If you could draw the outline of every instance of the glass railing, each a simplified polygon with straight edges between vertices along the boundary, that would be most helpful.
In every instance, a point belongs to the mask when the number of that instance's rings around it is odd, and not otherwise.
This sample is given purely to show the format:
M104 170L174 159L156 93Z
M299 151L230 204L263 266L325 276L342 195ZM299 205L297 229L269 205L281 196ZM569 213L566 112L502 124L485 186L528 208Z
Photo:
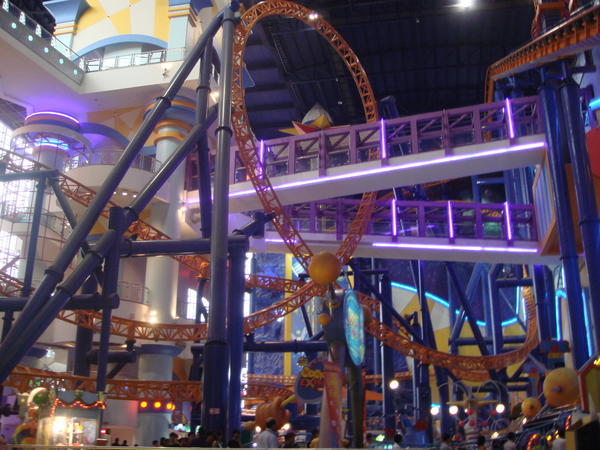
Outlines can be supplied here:
M142 285L121 280L118 283L117 290L120 300L147 305L149 297L149 289Z
M13 37L21 42L41 57L52 66L59 70L75 82L80 83L83 77L83 61L78 54L73 51L56 37L46 30L37 22L20 9L7 0L2 0L0 10L0 27L9 33ZM75 61L81 61L80 66Z
M156 50L119 56L104 57L96 59L84 59L84 68L86 72L94 72L120 68L153 64L175 61L180 61L185 58L186 52L186 48L170 48Z
M67 160L65 170L66 171L72 170L76 168L98 165L105 165L114 166L122 155L122 150L104 150L89 153L79 154ZM160 162L153 156L141 155L137 155L130 167L153 173L157 171L160 166Z

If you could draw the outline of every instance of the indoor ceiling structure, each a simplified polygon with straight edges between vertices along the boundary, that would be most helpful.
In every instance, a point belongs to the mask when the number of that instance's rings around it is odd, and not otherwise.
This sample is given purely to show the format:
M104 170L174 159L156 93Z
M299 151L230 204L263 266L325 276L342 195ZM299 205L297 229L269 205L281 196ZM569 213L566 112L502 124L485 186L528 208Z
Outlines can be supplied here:
M316 11L339 31L357 55L364 67L378 99L393 95L400 115L409 115L484 102L484 82L486 70L489 65L529 40L534 11L532 0L474 0L471 8L458 7L459 0L305 0L298 2ZM358 95L350 74L327 42L308 26L294 19L275 17L261 21L250 38L245 57L246 64L256 85L246 91L248 109L254 131L261 139L280 136L279 129L290 126L290 120L299 120L316 103L320 103L331 115L336 126L364 121ZM258 0L246 0L245 4L248 8Z

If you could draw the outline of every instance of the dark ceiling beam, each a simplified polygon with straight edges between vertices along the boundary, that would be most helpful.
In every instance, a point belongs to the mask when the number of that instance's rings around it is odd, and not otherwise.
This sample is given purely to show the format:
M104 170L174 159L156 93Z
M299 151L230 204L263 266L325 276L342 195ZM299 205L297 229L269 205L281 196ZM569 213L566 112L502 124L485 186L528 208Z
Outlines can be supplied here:
M266 92L277 91L288 90L288 86L284 83L272 83L270 84L258 84L251 88L247 88L245 92L248 94L257 93L262 93Z
M295 111L294 103L285 102L287 103L273 104L268 104L254 105L247 103L247 109L250 114L254 112L275 111L279 111L286 110Z

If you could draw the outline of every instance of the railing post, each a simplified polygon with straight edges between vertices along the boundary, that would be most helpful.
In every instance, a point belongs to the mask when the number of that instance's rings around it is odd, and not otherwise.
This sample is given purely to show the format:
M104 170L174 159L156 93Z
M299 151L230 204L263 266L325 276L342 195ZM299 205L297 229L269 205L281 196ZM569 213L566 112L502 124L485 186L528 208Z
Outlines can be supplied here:
M296 172L296 138L292 137L289 141L288 148L288 164L287 175L294 175ZM321 134L322 136L322 131Z
M425 222L426 220L425 207L422 203L418 205L418 216L417 214L418 220L418 236L421 237L425 237L426 235L426 226Z
M327 140L323 131L321 131L319 137L319 176L325 176L327 171Z
M482 206L479 204L474 208L475 210L475 238L479 239L483 239L484 237L484 230L482 214L482 209L481 211Z
M389 165L389 153L387 143L387 131L385 121L382 117L380 120L380 150L381 166L385 166Z
M452 154L450 143L450 129L448 116L448 112L444 109L442 112L442 143L445 155L448 156Z
M358 162L357 139L356 133L357 133L353 127L348 127L349 131L348 133L349 141L349 160L350 164L355 164Z
M473 137L473 144L479 144L483 142L482 130L481 126L480 107L476 106L473 110L472 115Z
M416 119L411 119L410 124L411 131L410 136L410 153L415 154L419 153L419 140L417 123Z

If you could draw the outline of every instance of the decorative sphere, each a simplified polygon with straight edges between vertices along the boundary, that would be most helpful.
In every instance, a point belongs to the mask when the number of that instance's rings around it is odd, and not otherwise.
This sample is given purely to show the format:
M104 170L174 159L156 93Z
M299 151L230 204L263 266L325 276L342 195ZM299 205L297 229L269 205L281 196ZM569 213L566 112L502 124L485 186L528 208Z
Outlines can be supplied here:
M322 252L312 257L308 270L310 276L314 282L320 285L326 286L334 282L338 278L341 268L340 262L334 254L327 252Z
M552 370L547 374L543 384L543 392L549 407L556 407L571 404L577 401L579 395L578 376L575 370L563 367Z
M542 407L541 403L539 399L535 397L529 397L524 399L521 406L522 415L529 419L533 417L540 411Z
M331 320L331 316L330 315L326 313L319 314L318 321L321 326L325 326L329 324Z

